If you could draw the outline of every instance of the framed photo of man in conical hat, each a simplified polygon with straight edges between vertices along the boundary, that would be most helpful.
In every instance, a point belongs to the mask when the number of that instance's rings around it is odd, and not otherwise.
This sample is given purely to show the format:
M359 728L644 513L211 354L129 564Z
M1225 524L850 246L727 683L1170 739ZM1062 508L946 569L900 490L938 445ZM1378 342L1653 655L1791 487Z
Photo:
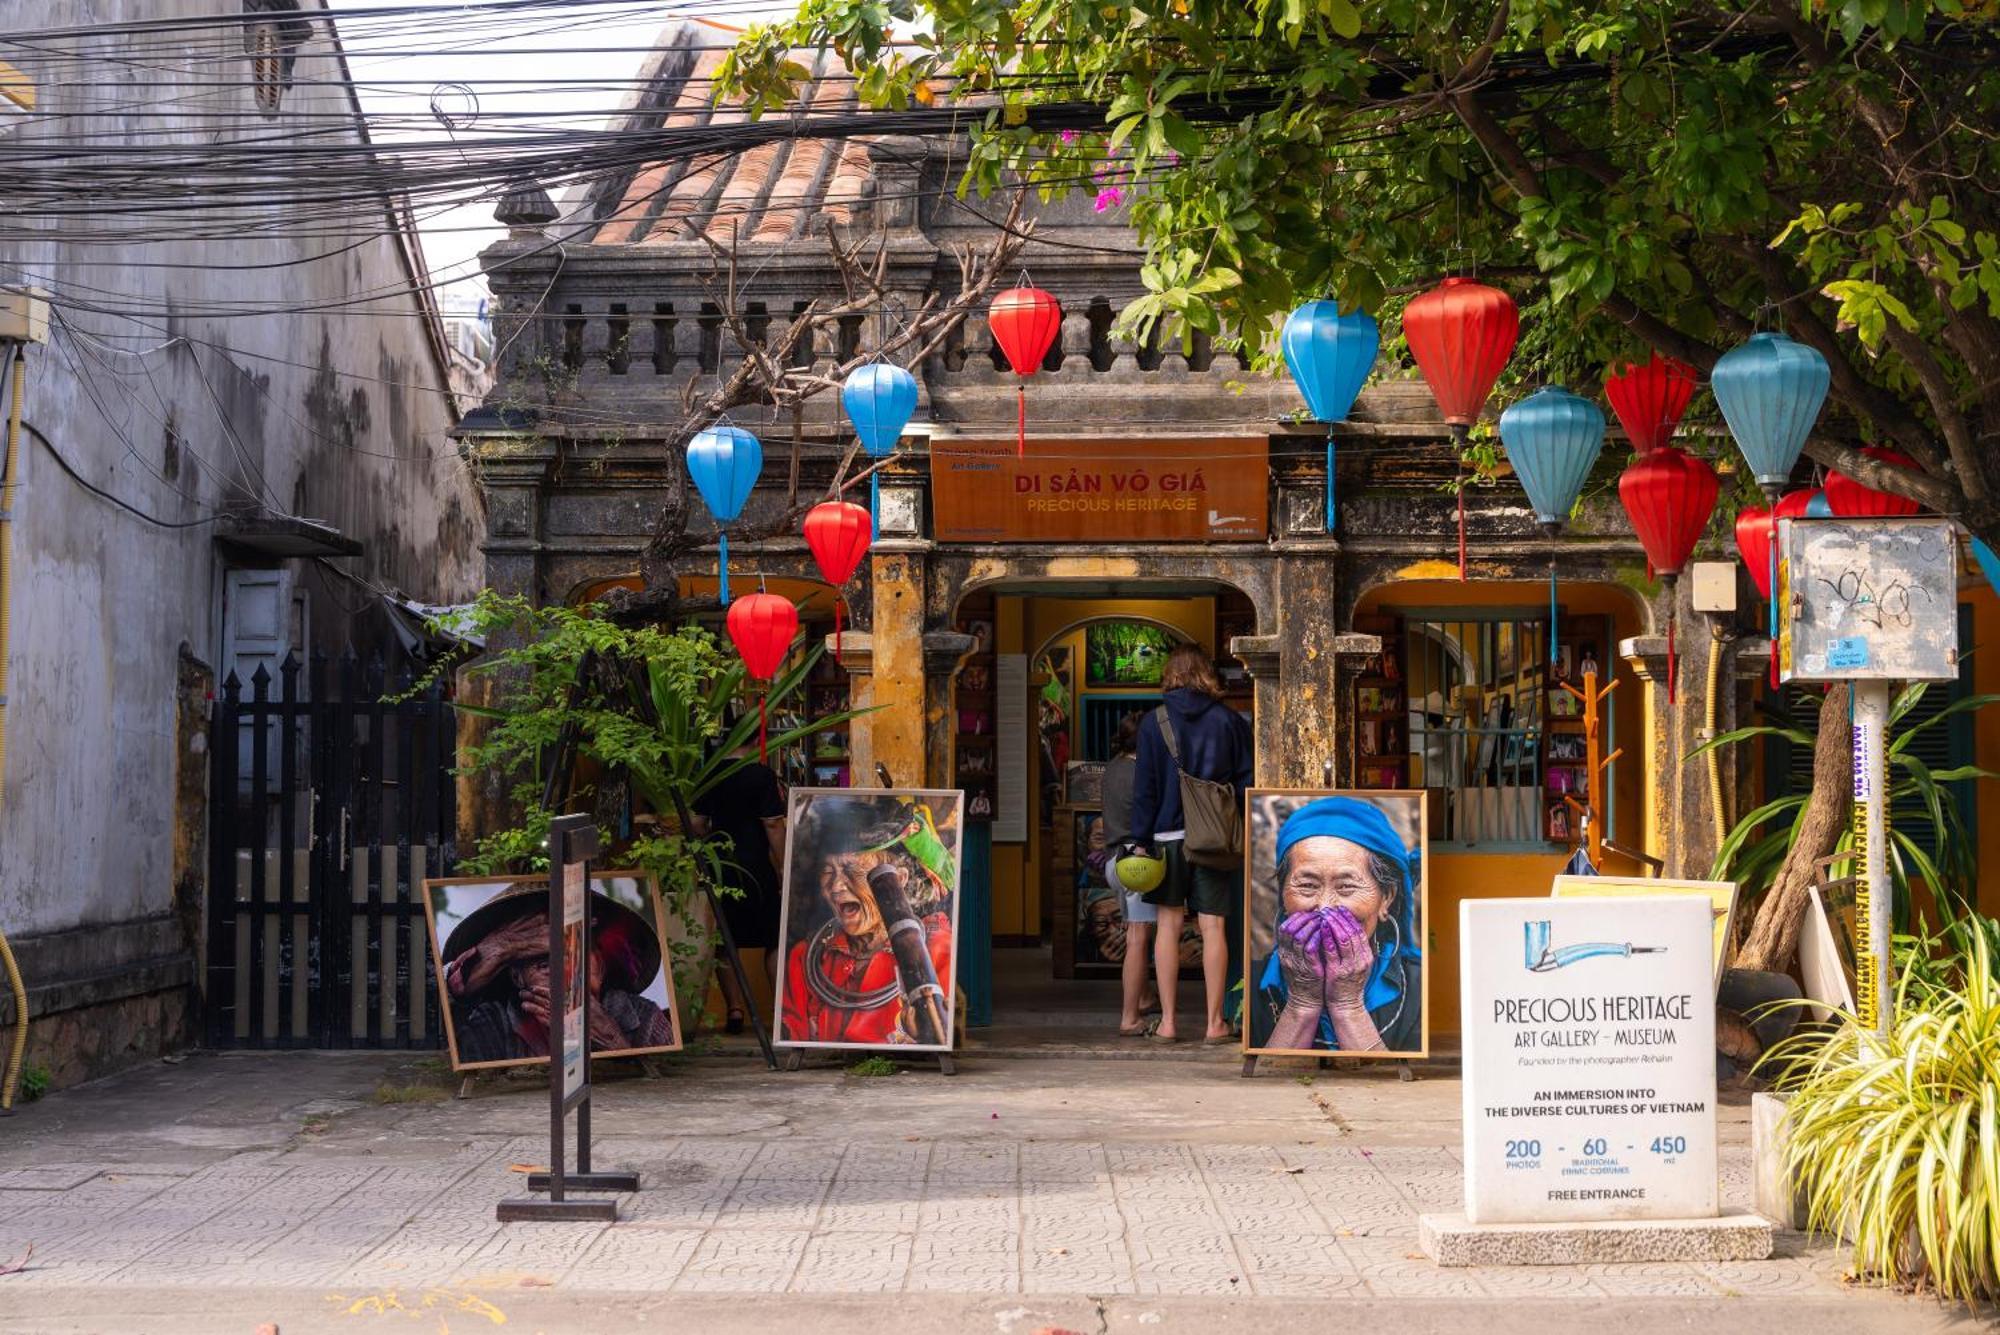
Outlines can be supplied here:
M548 1062L551 998L548 877L427 878L423 889L448 1050L454 1071ZM596 1057L636 1056L680 1050L682 1029L673 989L664 918L656 886L649 874L633 871L607 871L591 874L591 935L585 976L590 990L591 1054Z
M775 1042L783 1046L944 1051L952 1047L956 1017L956 957L964 794L955 790L794 789L791 793L780 936Z

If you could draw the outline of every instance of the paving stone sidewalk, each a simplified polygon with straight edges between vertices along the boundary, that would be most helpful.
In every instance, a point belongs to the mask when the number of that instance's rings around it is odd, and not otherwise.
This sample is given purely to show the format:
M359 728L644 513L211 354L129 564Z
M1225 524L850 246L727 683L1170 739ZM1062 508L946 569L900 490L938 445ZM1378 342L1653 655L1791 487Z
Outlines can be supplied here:
M692 1293L1244 1294L1300 1298L1838 1294L1839 1260L1790 1237L1778 1259L1762 1262L1439 1271L1416 1252L1416 1214L1459 1204L1460 1164L1449 1147L946 1139L892 1135L879 1138L603 1138L598 1161L640 1170L646 1189L621 1199L618 1224L496 1224L493 1203L521 1186L516 1167L544 1161L545 1139L483 1135L422 1162L377 1166L366 1157L267 1148L233 1154L188 1172L79 1159L0 1171L0 1258L34 1250L29 1267L0 1281L6 1287L310 1287L359 1297L386 1288L482 1289L519 1286ZM1723 1159L1728 1203L1747 1206L1747 1153L1738 1147Z

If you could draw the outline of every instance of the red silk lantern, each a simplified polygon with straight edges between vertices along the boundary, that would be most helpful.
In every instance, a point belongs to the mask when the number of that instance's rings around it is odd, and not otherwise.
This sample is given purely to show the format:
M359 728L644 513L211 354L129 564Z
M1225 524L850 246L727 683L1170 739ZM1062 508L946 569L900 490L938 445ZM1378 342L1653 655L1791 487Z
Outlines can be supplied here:
M1516 306L1504 292L1463 277L1451 277L1410 301L1403 315L1403 328L1409 348L1461 450L1516 342L1519 322ZM1467 577L1466 522L1463 487L1458 492L1459 568L1461 581Z
M1640 456L1622 472L1619 487L1621 501L1654 569L1667 584L1669 601L1668 652L1668 704L1676 704L1676 610L1673 597L1677 579L1711 517L1719 491L1719 480L1710 464L1669 445Z
M1021 286L1004 291L995 296L989 308L988 322L995 341L1003 351L1013 371L1023 381L1017 388L1018 456L1025 454L1025 379L1038 370L1060 331L1062 316L1060 304L1052 294L1031 286Z
M1605 395L1636 452L1643 455L1666 446L1687 408L1698 382L1697 372L1687 363L1655 354L1645 363L1628 362L1605 380Z
M1837 471L1829 475L1824 490L1829 508L1836 517L1905 517L1918 513L1922 508L1919 502L1868 486ZM1908 456L1883 447L1864 447L1861 452L1865 456L1896 467L1915 470L1918 464Z
M1768 601L1771 596L1769 563L1774 528L1770 508L1763 506L1744 507L1735 520L1735 537L1740 556L1761 598Z
M836 660L841 658L842 615L843 601L840 589L852 576L871 546L872 518L867 508L846 501L827 501L813 507L804 520L804 536L822 577L835 590Z
M727 631L750 676L759 682L769 682L782 664L798 631L798 611L789 599L762 591L731 602L726 621ZM768 689L759 699L759 761L766 759Z

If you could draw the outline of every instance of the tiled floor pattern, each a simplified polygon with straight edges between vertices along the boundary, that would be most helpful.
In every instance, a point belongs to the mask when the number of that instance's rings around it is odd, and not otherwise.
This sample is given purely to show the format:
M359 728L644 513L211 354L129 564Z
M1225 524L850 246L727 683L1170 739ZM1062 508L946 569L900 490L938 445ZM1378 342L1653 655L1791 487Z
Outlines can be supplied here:
M34 1247L29 1267L1 1280L5 1286L285 1286L360 1293L388 1286L550 1285L599 1291L1109 1294L1246 1294L1300 1296L1712 1295L1839 1292L1837 1258L1786 1238L1778 1258L1763 1263L1639 1265L1448 1271L1432 1267L1415 1248L1416 1214L1459 1204L1459 1163L1449 1149L906 1141L888 1133L882 1141L602 1140L598 1162L640 1170L645 1190L621 1199L618 1224L496 1224L493 1203L523 1185L512 1167L540 1160L546 1145L492 1139L416 1168L249 1153L183 1175L75 1162L0 1171L0 1265ZM1724 1207L1748 1203L1747 1156L1724 1150Z

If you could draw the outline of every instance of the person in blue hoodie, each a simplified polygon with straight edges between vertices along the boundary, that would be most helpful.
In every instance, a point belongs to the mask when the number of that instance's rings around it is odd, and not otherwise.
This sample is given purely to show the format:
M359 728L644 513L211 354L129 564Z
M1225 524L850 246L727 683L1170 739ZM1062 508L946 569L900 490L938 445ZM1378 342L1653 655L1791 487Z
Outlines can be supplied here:
M1249 722L1221 701L1222 688L1210 661L1199 645L1184 643L1172 650L1162 674L1164 704L1144 717L1139 728L1130 838L1141 850L1159 855L1167 865L1162 885L1144 898L1159 910L1153 950L1162 1017L1153 1037L1166 1042L1176 1041L1176 988L1179 970L1178 944L1185 914L1194 912L1201 937L1206 1009L1205 1042L1222 1043L1233 1040L1224 1007L1230 976L1229 919L1241 893L1241 870L1196 865L1183 856L1184 825L1178 772L1233 786L1239 797L1252 784L1254 747ZM1180 761L1170 753L1162 728L1163 719L1172 730Z

